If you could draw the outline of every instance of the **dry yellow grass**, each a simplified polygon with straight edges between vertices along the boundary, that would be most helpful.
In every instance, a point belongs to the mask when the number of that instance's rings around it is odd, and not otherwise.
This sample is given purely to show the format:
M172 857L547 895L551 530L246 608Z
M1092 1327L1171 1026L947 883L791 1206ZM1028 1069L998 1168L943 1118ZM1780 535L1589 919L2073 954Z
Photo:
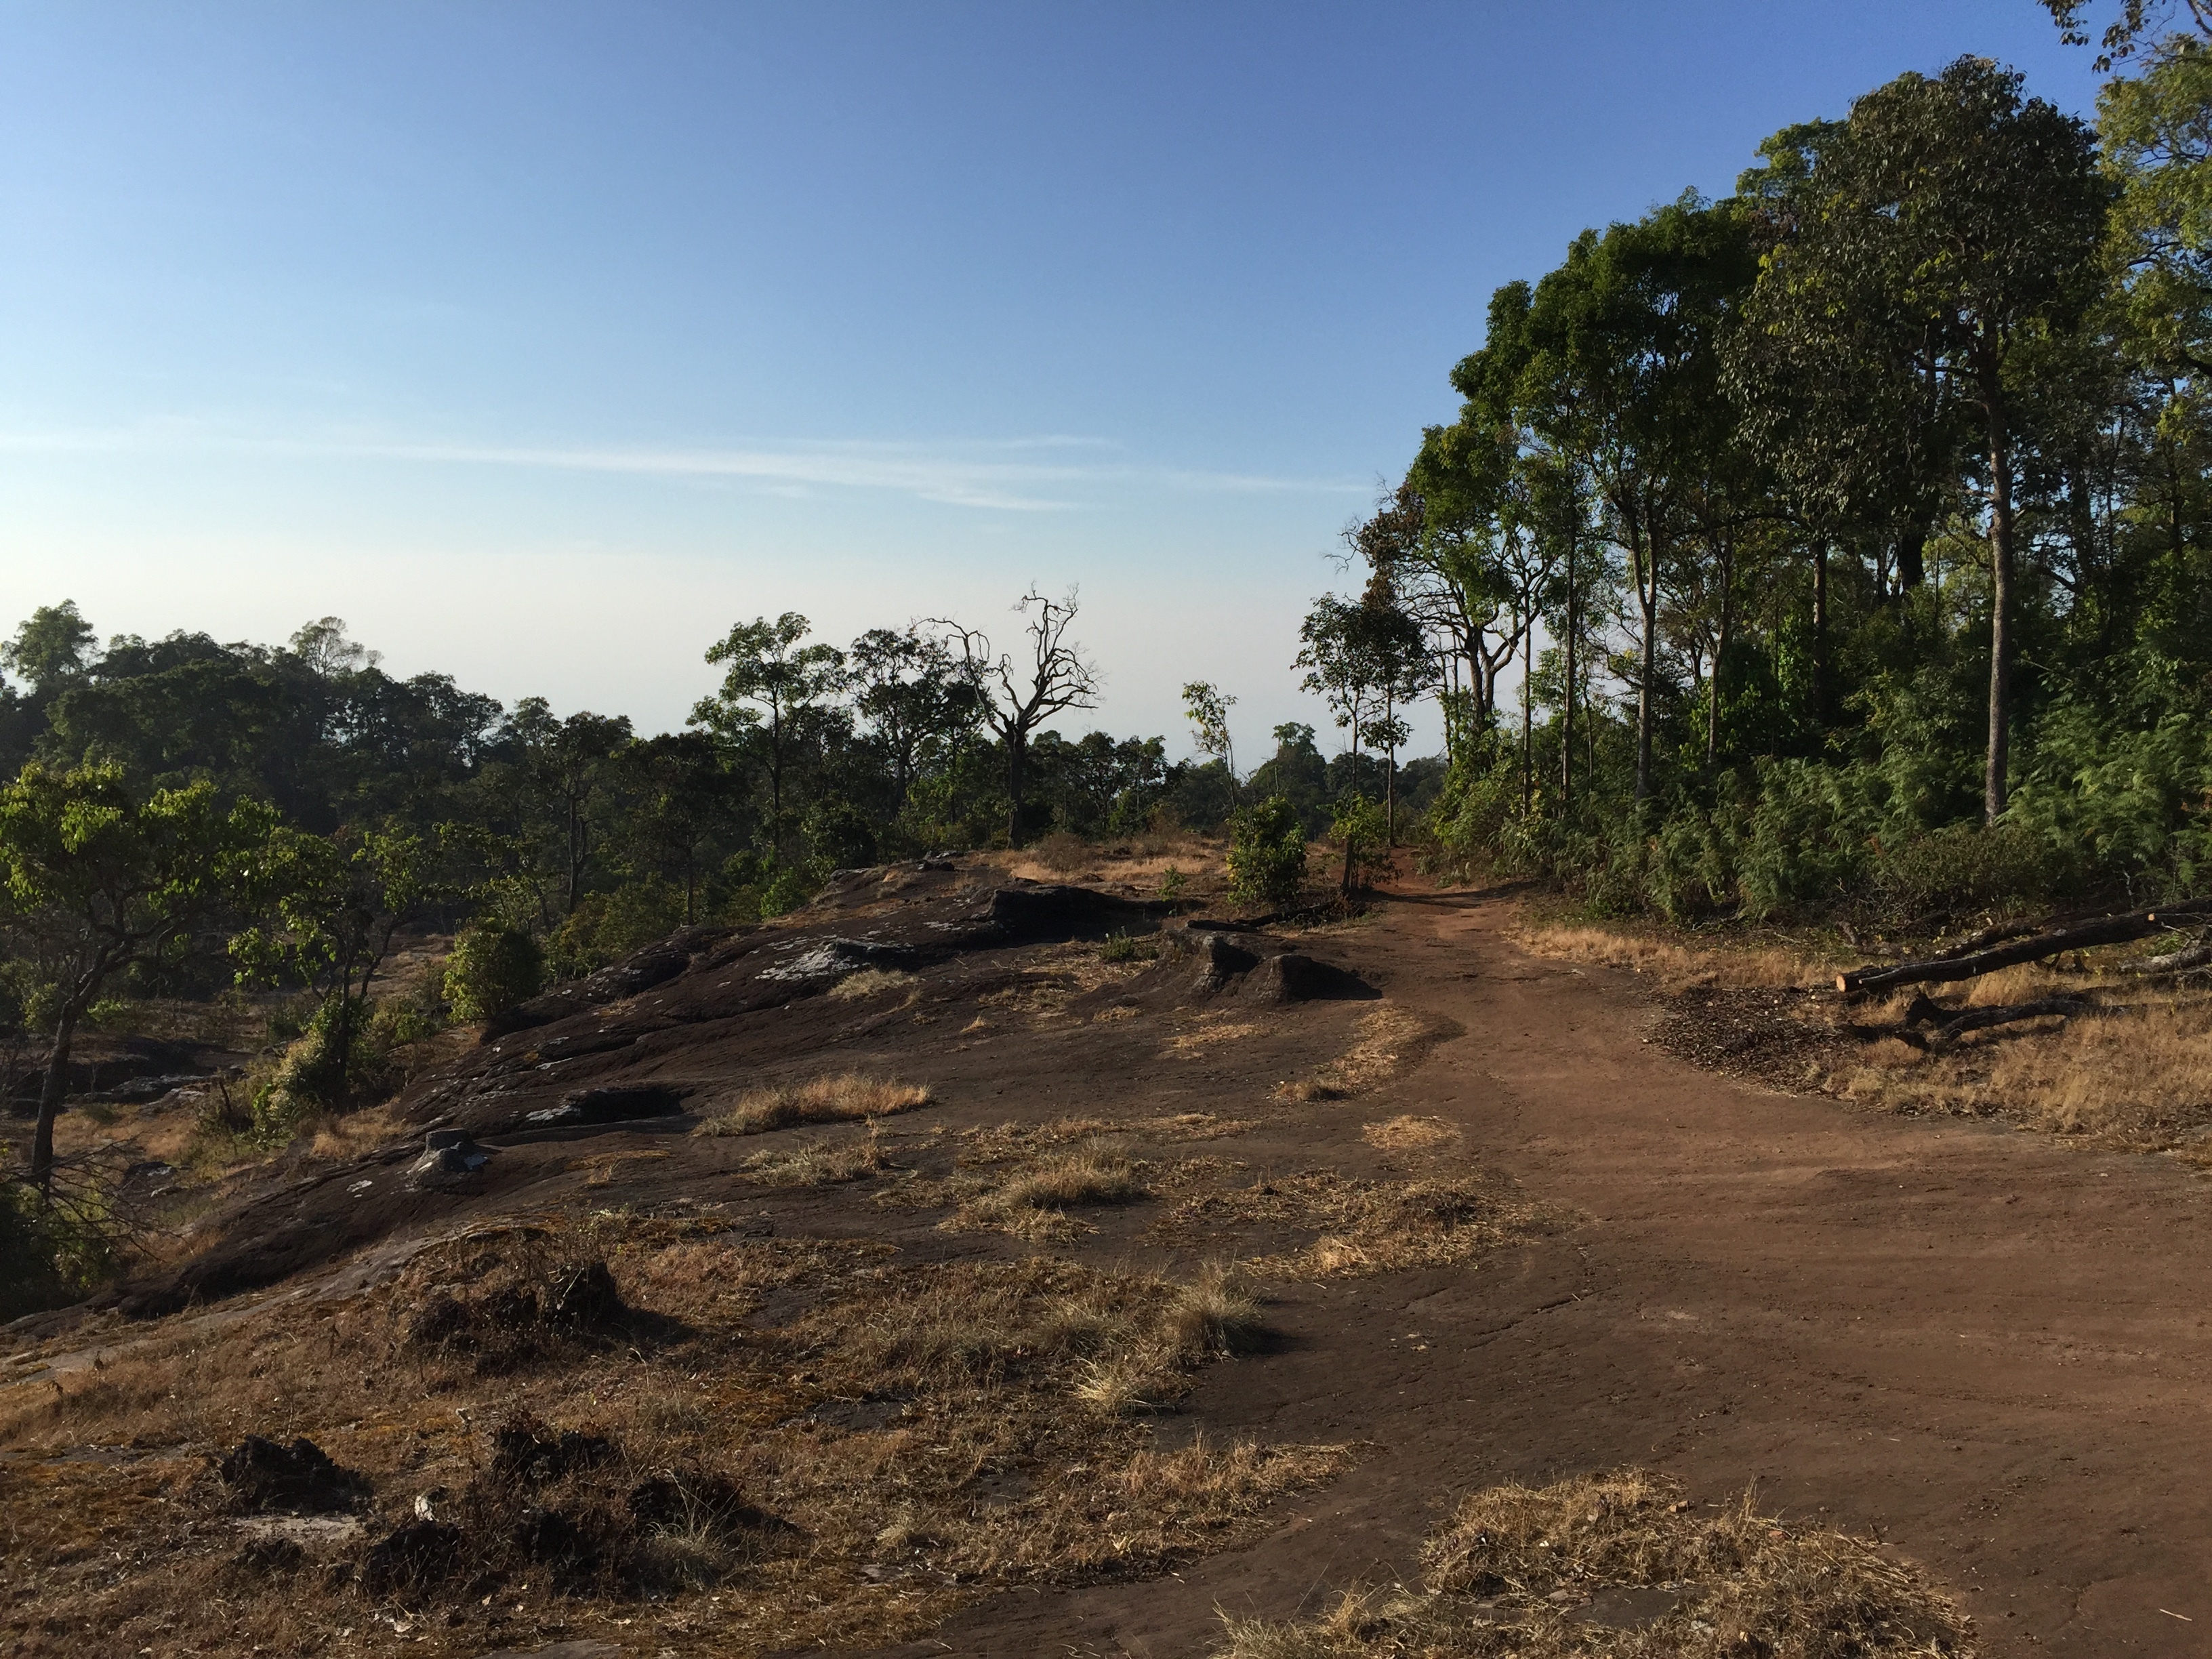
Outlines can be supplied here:
M1693 986L1761 988L1796 986L1820 982L1832 975L1832 966L1821 957L1780 945L1686 945L1651 935L1593 926L1531 924L1514 928L1509 937L1531 956L1626 969L1653 977L1665 990L1678 991Z
M672 1154L665 1149L629 1150L588 1155L572 1159L568 1166L569 1170L586 1174L586 1186L596 1188L611 1185L629 1166L668 1159Z
M1168 1400L1235 1342L1206 1338L1244 1318L1233 1283L1202 1278L1195 1285L1046 1259L906 1265L884 1244L738 1237L714 1223L611 1216L587 1228L561 1222L480 1232L426 1249L389 1281L342 1303L273 1302L239 1320L186 1314L160 1322L100 1366L0 1390L0 1505L15 1529L0 1566L0 1648L35 1659L87 1653L322 1651L382 1613L430 1653L465 1656L580 1638L701 1656L800 1647L867 1648L909 1638L965 1602L1019 1585L1143 1576L1257 1535L1273 1501L1333 1475L1350 1457L1344 1447L1199 1444L1163 1455L1121 1412L1070 1409L1094 1362L1124 1352L1145 1356L1146 1398ZM642 1600L566 1594L539 1570L429 1587L416 1601L379 1604L325 1576L328 1561L353 1560L424 1492L467 1492L486 1463L488 1431L510 1412L607 1437L614 1493L661 1470L712 1469L801 1547L744 1550L678 1517L654 1522L641 1541L658 1576ZM276 1580L233 1566L240 1535L207 1477L204 1456L250 1432L307 1437L374 1481L380 1520L353 1542L309 1540L308 1570ZM409 1340L413 1322L442 1295L492 1295L525 1268L581 1254L605 1258L633 1315L603 1337L574 1333L491 1375L466 1350ZM85 1444L148 1449L88 1461L73 1454ZM714 1581L740 1571L741 1595Z
M1013 877L1042 882L1130 887L1146 896L1157 894L1170 869L1183 877L1182 896L1194 899L1218 895L1224 889L1226 842L1219 838L1179 832L1162 835L1144 835L1123 840L1089 842L1072 836L1055 836L1017 854L997 854L1000 866Z
M1557 1226L1559 1216L1523 1199L1506 1183L1493 1180L1380 1182L1351 1178L1328 1170L1265 1177L1246 1187L1201 1191L1182 1200L1156 1226L1169 1235L1261 1224L1313 1230L1316 1236L1303 1249L1248 1261L1243 1267L1261 1279L1356 1277L1413 1267L1449 1266L1468 1261L1517 1239L1535 1236Z
M954 1212L939 1224L949 1231L1000 1231L1030 1238L1073 1237L1086 1229L1067 1212L1087 1205L1124 1202L1182 1188L1229 1167L1212 1157L1151 1162L1133 1158L1127 1149L1133 1137L1168 1143L1206 1142L1235 1137L1256 1127L1255 1121L1204 1113L1184 1113L1137 1119L1066 1118L1040 1125L1010 1122L957 1131L954 1174L944 1179L910 1176L878 1194L877 1202L908 1208L950 1207Z
M1964 981L1908 986L1856 1003L1829 996L1778 1003L1768 1018L1801 1029L1813 1059L1791 1086L1808 1087L1895 1111L1998 1116L2032 1129L2090 1138L2135 1151L2166 1151L2212 1168L2212 1003L2199 979L2146 981L2126 971L2131 963L2175 945L2168 938L2012 967ZM1832 969L1817 948L1689 946L1667 939L1599 927L1530 926L1515 935L1533 953L1638 969L1693 1010L1697 990L1717 988L1750 989L1826 982ZM2012 1022L1926 1044L1926 1021L1907 1040L1865 1034L1896 1025L1923 996L1947 1012L2022 1005L2058 996L2081 998L2108 1011Z
M1367 1123L1362 1129L1362 1139L1379 1150L1398 1152L1431 1151L1456 1142L1461 1137L1457 1128L1439 1117L1402 1115L1381 1122Z
M1266 1028L1255 1023L1227 1020L1217 1018L1202 1018L1192 1027L1169 1040L1163 1053L1169 1057L1190 1057L1224 1045L1241 1041L1262 1034Z
M930 1104L933 1097L927 1085L890 1081L856 1073L847 1073L748 1091L700 1123L693 1133L710 1136L746 1135L801 1125L869 1119L904 1112Z
M895 991L905 990L918 983L919 976L910 972L892 969L866 969L847 975L832 986L827 994L832 999L841 1000L857 1000Z
M1274 1092L1279 1099L1297 1103L1342 1098L1364 1092L1413 1069L1437 1044L1459 1034L1460 1028L1447 1020L1425 1016L1384 1001L1359 1019L1353 1045L1343 1054L1317 1068L1310 1077L1278 1084Z
M2202 1002L2148 1001L2130 1012L1998 1028L1928 1053L1889 1038L1865 1048L1859 1065L1832 1083L1837 1093L1896 1109L2001 1115L2048 1132L2093 1137L2139 1150L2177 1149L2193 1161L2212 1162L2212 1006ZM2024 977L1974 1006L2030 1000L2037 994L2037 981Z
M998 1179L959 1183L969 1194L941 1226L947 1231L995 1230L1030 1237L1068 1237L1081 1230L1065 1213L1070 1208L1130 1202L1149 1195L1144 1170L1110 1144L1099 1140L1066 1152L1045 1154L1012 1170Z
M419 1133L414 1125L400 1119L386 1105L347 1114L329 1115L316 1120L308 1131L313 1156L332 1161L348 1161Z
M1226 1638L1215 1659L1396 1659L1414 1654L1471 1659L1741 1659L1744 1655L1859 1656L1861 1659L1971 1659L1977 1650L1969 1620L1917 1573L1864 1541L1760 1516L1748 1495L1730 1506L1692 1505L1663 1477L1633 1471L1568 1480L1537 1490L1511 1483L1473 1494L1425 1544L1420 1583L1346 1594L1331 1611L1310 1623L1277 1624L1224 1615ZM1651 1613L1641 1620L1586 1623L1578 1614L1605 1592L1645 1591Z
M757 1153L745 1158L739 1167L766 1184L783 1186L826 1186L858 1180L894 1169L872 1120L865 1135L840 1141L816 1139L803 1141L798 1146Z

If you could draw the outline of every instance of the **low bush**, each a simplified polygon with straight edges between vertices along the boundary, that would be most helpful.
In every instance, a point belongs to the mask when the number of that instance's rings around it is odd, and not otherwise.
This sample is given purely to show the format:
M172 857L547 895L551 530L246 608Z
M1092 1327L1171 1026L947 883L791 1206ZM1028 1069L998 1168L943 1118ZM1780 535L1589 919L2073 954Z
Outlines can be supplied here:
M590 894L580 898L550 940L549 965L560 978L578 977L630 955L642 947L668 935L682 924L684 913L683 891L669 882L648 880L628 884L611 892Z
M1348 790L1337 799L1331 827L1331 837L1343 851L1342 885L1346 893L1368 884L1373 877L1386 869L1388 861L1388 829L1383 808L1355 790Z
M1272 797L1236 815L1227 858L1231 896L1238 902L1279 908L1296 902L1305 876L1308 850L1304 830L1291 804L1280 795Z
M477 927L465 932L454 944L444 973L444 993L455 1020L472 1024L505 1013L544 989L546 968L544 952L533 935L520 928Z
M111 1277L117 1266L118 1237L94 1193L71 1194L67 1203L46 1196L6 1170L0 1170L0 1322L78 1301Z

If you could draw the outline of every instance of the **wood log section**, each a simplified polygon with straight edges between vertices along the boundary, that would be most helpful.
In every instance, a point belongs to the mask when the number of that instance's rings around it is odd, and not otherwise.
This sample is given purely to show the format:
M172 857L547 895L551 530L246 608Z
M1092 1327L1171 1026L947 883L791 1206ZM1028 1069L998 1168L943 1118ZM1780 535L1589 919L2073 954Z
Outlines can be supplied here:
M2197 936L2199 942L2172 952L2153 957L2129 964L2125 971L2132 975L2148 977L2168 976L2212 965L2212 930L2207 930Z
M2212 897L2202 897L2143 911L2112 915L1957 957L1940 957L1840 973L1836 981L1838 991L1853 994L1903 985L1954 981L1976 977L2007 967L2038 961L2068 951L2132 942L2166 930L2177 921L2212 913Z

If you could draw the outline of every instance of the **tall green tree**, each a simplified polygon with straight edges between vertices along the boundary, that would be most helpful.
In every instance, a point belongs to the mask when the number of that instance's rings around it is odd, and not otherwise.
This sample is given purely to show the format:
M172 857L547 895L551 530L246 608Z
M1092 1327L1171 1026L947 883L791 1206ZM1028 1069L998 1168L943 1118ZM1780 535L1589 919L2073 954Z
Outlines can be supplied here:
M902 629L872 629L855 639L848 654L853 707L888 764L896 811L906 810L925 768L946 757L972 733L980 716L976 690L963 678L944 641L912 624Z
M270 809L249 800L222 808L209 782L143 793L131 789L113 764L56 771L34 762L0 793L0 917L9 931L34 936L38 956L55 971L52 1034L33 1137L29 1175L44 1186L54 1165L53 1127L64 1096L74 1034L88 1009L130 969L173 960L252 878L276 830Z
M48 696L84 675L96 653L95 632L71 599L57 605L38 607L8 642L0 646L0 667L26 681L40 696Z
M556 720L545 699L531 696L519 702L508 723L508 733L520 753L519 776L532 808L549 824L558 848L565 913L573 913L585 891L588 866L596 842L592 806L607 781L613 758L631 738L631 725L627 716L606 717L586 710Z
M770 841L778 848L792 827L787 814L786 793L807 715L845 684L845 657L837 648L823 642L805 643L811 625L799 612L787 612L772 621L763 617L735 626L705 654L708 663L725 668L723 683L715 695L696 704L691 720L733 744L756 730L761 734L770 790Z
M1237 781L1233 739L1230 728L1228 710L1238 701L1208 681L1186 683L1182 692L1187 716L1194 728L1194 741L1200 752L1224 767L1232 785Z
M361 1068L374 985L401 929L457 892L439 878L439 851L434 840L400 825L324 836L276 827L250 863L240 895L240 906L264 918L232 939L230 949L244 979L268 983L298 982L313 990L319 1000L310 1051L291 1072L287 1083L301 1107L334 1109L349 1105Z
M1602 507L1601 526L1626 561L1638 615L1635 797L1640 803L1651 794L1661 598L1674 562L1692 535L1692 498L1732 437L1730 414L1717 392L1725 338L1756 269L1747 221L1734 204L1708 204L1689 194L1637 222L1578 236L1564 265L1537 283L1518 329L1523 353L1516 399L1532 422L1573 453Z
M614 790L620 802L618 854L631 874L680 884L684 894L683 921L687 927L697 922L705 852L735 821L739 793L721 746L707 732L690 731L635 740L616 752L613 763Z
M2018 551L2014 508L2022 466L2016 372L2041 337L2075 328L2097 294L2111 186L2099 170L2088 128L2045 101L2024 96L2020 75L1967 57L1933 78L1909 73L1855 101L1847 121L1813 146L1803 210L1766 257L1754 306L1770 335L1796 334L1805 356L1815 358L1854 348L1852 319L1873 313L1893 337L1918 342L1907 367L1893 368L1891 378L1937 379L1975 414L1984 480L1990 584L1990 659L1984 814L1993 823L2007 805ZM1869 399L1864 418L1881 422L1907 391ZM1896 354L1882 349L1865 357L1895 365Z

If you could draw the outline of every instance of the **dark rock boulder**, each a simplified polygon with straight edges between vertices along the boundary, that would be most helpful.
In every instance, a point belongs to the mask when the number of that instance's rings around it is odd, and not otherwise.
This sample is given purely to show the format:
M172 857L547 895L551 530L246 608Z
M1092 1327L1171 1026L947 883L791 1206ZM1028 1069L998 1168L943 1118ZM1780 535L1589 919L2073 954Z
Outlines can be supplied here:
M680 1091L665 1085L646 1085L623 1087L601 1087L571 1091L558 1106L526 1114L524 1124L533 1127L597 1126L673 1115L682 1113L684 1096Z

